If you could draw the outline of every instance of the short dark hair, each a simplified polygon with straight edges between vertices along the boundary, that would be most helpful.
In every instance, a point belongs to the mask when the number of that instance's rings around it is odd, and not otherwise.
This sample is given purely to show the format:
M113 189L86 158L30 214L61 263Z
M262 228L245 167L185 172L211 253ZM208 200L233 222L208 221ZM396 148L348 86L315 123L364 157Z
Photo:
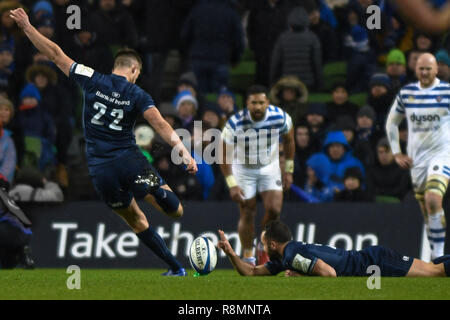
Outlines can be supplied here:
M265 233L265 237L267 241L273 240L274 241L281 243L285 243L291 240L292 238L292 234L288 226L279 220L275 220L270 222L266 225L264 229Z
M121 67L131 67L133 60L137 61L139 64L140 68L142 68L142 60L139 54L139 53L132 49L128 48L124 48L124 49L119 50L115 56L114 61L114 68Z
M268 91L266 87L262 85L255 84L255 85L250 86L247 91L247 99L250 95L257 94L265 94L268 98Z

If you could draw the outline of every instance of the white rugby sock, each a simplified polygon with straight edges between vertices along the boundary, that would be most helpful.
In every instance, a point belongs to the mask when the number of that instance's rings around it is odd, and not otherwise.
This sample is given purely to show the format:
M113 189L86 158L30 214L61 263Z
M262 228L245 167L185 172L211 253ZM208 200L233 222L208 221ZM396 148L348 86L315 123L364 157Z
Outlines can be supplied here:
M433 240L432 253L432 258L436 258L444 255L444 249L446 233L445 222L445 217L443 209L436 213L428 215L429 221L429 236Z

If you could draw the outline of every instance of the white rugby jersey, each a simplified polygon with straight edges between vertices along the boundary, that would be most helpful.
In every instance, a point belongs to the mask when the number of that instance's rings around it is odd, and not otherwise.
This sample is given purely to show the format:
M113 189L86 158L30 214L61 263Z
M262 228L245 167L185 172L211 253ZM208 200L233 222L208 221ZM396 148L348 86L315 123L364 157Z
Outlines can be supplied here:
M436 78L433 86L426 88L421 88L419 82L413 83L405 86L401 89L394 102L391 111L406 116L408 125L408 143L407 150L408 156L412 158L415 166L425 164L437 154L446 154L450 156L450 84L442 81Z
M251 119L250 112L246 109L242 110L231 117L227 122L222 133L222 138L226 144L234 144L234 157L233 164L239 164L251 168L257 168L271 164L279 166L279 148L280 136L289 132L293 126L291 118L284 110L270 104L266 111L264 119L256 122Z

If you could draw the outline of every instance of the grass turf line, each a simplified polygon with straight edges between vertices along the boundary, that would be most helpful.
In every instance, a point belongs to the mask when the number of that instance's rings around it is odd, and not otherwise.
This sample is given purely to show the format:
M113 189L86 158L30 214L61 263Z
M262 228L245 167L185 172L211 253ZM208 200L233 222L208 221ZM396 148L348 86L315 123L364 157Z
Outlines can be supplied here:
M367 277L324 278L310 277L285 278L282 274L275 277L243 277L231 270L216 270L208 276L193 277L194 271L189 269L189 276L185 278L159 276L166 270L116 269L81 269L81 290L67 290L66 282L69 276L64 269L38 269L36 270L0 270L0 299L140 299L163 300L270 300L326 299L450 299L450 279L444 278L381 278L381 290L369 290L366 285Z

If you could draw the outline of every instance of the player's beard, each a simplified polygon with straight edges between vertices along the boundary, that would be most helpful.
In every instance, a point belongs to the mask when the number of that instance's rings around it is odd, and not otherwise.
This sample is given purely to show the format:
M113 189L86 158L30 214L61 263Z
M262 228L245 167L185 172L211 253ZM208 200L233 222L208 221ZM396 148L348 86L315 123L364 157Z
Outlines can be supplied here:
M277 253L279 252L275 250L273 250L269 248L268 251L268 255L271 261L276 260L281 260L282 258L281 254Z
M261 111L257 111L252 113L251 112L251 116L254 121L259 121L263 120L264 116L265 113Z

